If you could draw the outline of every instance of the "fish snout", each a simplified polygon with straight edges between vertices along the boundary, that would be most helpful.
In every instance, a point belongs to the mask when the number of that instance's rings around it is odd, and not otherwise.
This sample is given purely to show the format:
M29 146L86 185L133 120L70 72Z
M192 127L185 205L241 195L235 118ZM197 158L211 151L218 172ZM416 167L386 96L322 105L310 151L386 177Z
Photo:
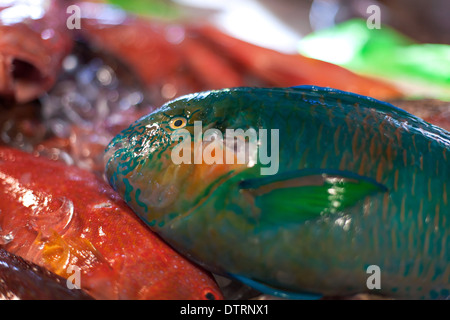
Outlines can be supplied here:
M112 187L116 190L118 186L116 184L118 181L117 177L118 169L124 165L124 160L126 160L126 156L129 151L129 141L126 137L122 136L118 136L112 140L106 149L103 159L104 159L105 174L107 179Z

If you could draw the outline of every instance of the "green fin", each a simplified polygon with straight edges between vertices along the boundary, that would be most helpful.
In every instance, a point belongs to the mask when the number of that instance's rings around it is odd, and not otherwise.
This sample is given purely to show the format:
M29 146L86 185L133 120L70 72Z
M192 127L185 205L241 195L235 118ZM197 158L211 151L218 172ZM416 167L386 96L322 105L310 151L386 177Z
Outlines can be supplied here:
M271 295L277 297L286 299L299 300L316 300L322 298L321 294L312 293L304 292L290 292L277 289L261 283L257 281L241 276L235 275L230 276L234 278L248 286L253 288L261 293Z
M387 191L386 187L370 178L360 176L354 173L335 170L313 169L306 169L292 172L288 172L266 177L241 181L239 186L244 194L249 195L256 207L261 209L260 222L265 223L297 223L316 218L325 214L330 214L343 211L369 196L378 193Z

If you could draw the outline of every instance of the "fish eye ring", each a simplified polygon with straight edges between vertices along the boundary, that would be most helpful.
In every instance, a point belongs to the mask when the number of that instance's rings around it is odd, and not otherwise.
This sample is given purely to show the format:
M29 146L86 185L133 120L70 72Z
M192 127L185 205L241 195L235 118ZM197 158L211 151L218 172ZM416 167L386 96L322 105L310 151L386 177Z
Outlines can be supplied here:
M170 128L175 130L178 129L185 127L187 124L187 119L183 117L176 117L172 119L171 120L169 123Z

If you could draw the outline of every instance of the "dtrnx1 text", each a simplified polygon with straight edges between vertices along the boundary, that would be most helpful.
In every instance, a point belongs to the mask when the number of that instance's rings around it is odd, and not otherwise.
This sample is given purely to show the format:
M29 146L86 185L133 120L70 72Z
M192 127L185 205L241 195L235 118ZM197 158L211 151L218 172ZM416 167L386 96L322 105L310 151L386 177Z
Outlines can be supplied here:
M224 314L241 314L239 315L248 314L255 315L259 314L261 315L268 314L268 305L253 305L235 304L231 305L225 304Z

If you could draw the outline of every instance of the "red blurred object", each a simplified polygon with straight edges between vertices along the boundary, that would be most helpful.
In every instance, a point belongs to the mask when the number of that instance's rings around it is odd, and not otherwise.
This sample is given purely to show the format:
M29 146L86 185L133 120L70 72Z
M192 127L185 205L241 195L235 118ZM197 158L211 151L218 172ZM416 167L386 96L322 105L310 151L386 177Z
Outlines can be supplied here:
M0 95L9 97L20 103L27 102L36 98L51 88L58 76L62 60L70 51L72 46L72 39L66 24L66 18L64 1L50 0L52 1L17 1L0 4Z
M403 95L394 87L381 81L357 75L339 66L295 54L291 55L260 47L234 38L209 25L198 25L190 23L179 25L153 21L129 15L117 21L105 21L101 19L106 5L84 4L91 14L84 21L82 33L91 45L106 51L116 56L128 65L144 82L150 88L156 85L160 88L171 88L169 94L162 94L164 100L169 100L180 95L192 92L230 87L245 86L285 87L303 85L326 86L370 96L380 99L389 99L398 98Z
M258 76L269 84L269 86L280 87L286 87L302 85L314 85L334 88L380 99L390 99L403 96L395 87L381 81L357 75L350 71L339 66L329 63L305 57L298 54L285 54L269 49L256 46L229 36L210 26L203 26L194 29L207 41L216 47L218 52L222 52L241 64L250 72Z
M0 240L6 250L66 278L73 274L67 270L70 265L80 267L81 288L96 299L221 299L221 293L210 275L194 265L174 251L144 225L108 185L91 173L63 163L42 158L37 158L29 154L9 148L0 147Z

